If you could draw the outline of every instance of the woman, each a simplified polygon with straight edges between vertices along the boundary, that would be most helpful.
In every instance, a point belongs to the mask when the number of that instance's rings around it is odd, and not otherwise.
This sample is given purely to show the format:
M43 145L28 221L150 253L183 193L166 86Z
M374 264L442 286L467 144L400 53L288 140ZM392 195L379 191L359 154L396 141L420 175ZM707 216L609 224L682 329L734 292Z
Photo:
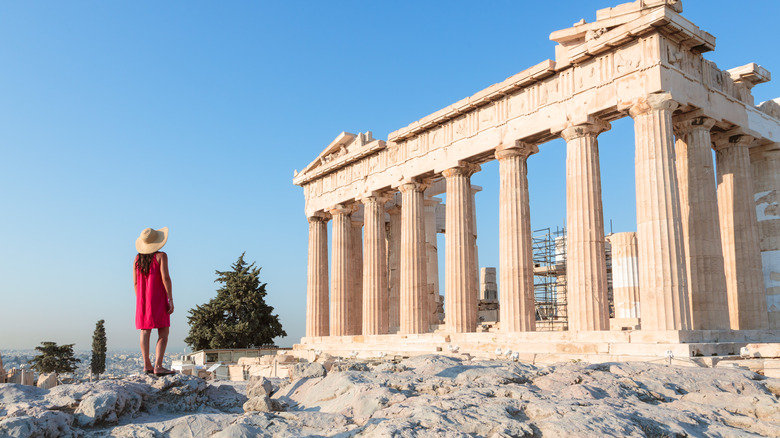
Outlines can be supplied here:
M163 361L168 339L170 323L170 315L174 310L171 280L169 275L167 254L159 251L167 242L168 228L164 227L158 230L147 228L143 230L136 242L137 255L134 262L133 277L136 296L136 328L141 330L140 342L145 372L159 376L173 374L173 371L163 368ZM149 356L151 330L158 329L158 340L156 346L155 363L153 367Z

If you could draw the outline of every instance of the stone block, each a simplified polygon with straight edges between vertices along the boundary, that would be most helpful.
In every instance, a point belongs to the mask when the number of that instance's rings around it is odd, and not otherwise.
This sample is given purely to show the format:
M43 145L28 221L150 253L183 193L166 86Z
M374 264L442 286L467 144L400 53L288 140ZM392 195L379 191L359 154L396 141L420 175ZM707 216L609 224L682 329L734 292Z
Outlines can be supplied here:
M44 373L39 376L37 383L37 387L45 389L49 389L57 386L57 373Z
M747 345L748 353L750 357L775 358L780 358L780 343L755 343Z
M241 365L228 365L229 377L231 381L245 381L244 372L244 367Z

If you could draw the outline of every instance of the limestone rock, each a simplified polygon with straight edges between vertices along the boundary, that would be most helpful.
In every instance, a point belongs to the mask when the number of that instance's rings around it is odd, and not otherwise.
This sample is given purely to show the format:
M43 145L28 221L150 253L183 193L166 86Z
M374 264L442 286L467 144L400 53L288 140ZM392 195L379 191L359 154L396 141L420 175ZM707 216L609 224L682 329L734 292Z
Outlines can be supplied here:
M195 377L178 375L167 378L136 376L121 380L58 386L49 390L12 384L0 385L0 437L152 437L347 436L362 437L385 436L414 437L422 436L485 437L527 436L610 437L679 436L780 436L780 402L775 394L780 388L777 379L766 378L745 369L681 367L644 363L561 363L549 367L503 361L478 361L455 357L429 355L412 358L368 371L351 370L299 378L285 385L282 379L256 379L250 382L221 382L209 386ZM258 395L247 399L245 391Z
M250 398L243 406L244 412L271 412L273 409L269 395L262 395Z
M292 379L295 380L302 378L307 378L324 377L327 373L324 366L319 363L298 363L293 367L292 374Z
M244 413L242 406L248 399L245 395L235 389L234 386L229 384L219 385L214 384L207 387L205 393L207 397L207 405L222 412L237 413Z
M251 399L251 398L261 396L270 396L273 390L273 386L271 382L264 377L251 376L247 388L247 397Z
M357 371L368 371L369 369L368 365L364 363L360 362L351 362L336 362L332 363L331 367L330 372Z

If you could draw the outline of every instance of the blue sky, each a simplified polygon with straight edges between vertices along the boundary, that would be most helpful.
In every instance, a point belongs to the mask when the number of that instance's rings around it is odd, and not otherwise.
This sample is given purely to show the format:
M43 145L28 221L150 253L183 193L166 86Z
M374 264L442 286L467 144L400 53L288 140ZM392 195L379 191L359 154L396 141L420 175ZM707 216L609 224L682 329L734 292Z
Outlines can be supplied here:
M169 253L176 309L172 319L170 350L183 350L187 310L216 296L215 270L227 270L242 252L262 268L261 279L269 284L267 301L275 308L289 336L276 342L289 347L304 334L307 228L301 189L292 184L293 169L303 169L339 132L373 131L376 139L555 55L549 34L583 18L593 22L596 10L619 2L600 1L395 2L3 2L0 11L0 348L32 348L43 340L76 344L76 349L89 349L96 320L105 319L110 349L137 348L131 269L136 237L144 227L170 227ZM776 32L780 1L739 1L684 1L684 16L717 37L716 51L705 55L724 69L755 62L780 75ZM615 232L635 230L632 121L624 118L600 138L604 216ZM529 162L533 228L563 225L565 218L565 151L562 139L545 144ZM481 266L497 266L497 165L489 162L472 180L486 189L477 198ZM770 83L755 87L756 102L780 97L780 86Z

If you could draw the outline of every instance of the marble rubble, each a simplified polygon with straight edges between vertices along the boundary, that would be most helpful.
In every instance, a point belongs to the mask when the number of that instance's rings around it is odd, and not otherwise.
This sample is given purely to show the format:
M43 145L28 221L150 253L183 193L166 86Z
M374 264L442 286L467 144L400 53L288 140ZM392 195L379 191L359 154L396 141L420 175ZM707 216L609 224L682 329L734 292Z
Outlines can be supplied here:
M780 175L780 99L756 105L750 89L771 79L768 71L755 63L724 70L702 56L715 48L715 37L683 17L681 0L640 0L597 11L595 22L581 21L549 35L557 44L554 60L547 60L376 140L371 133L340 133L315 160L294 176L293 182L303 188L309 230L306 335L294 348L303 357L313 357L316 351L372 357L382 354L417 354L454 348L483 355L502 345L533 355L533 359L583 358L595 360L675 354L684 356L734 354L751 342L780 343L780 215L777 211ZM537 330L529 198L528 169L550 141L560 137L566 141L566 240L567 330L564 334ZM609 301L598 138L614 121L629 116L634 122L637 232L614 235L616 288ZM498 322L489 326L480 325L480 287L473 174L491 160L498 160L499 206ZM445 248L437 248L436 233L445 234ZM439 267L436 254L443 249L445 262ZM438 272L443 268L445 282L438 285ZM328 223L333 237L328 245Z

